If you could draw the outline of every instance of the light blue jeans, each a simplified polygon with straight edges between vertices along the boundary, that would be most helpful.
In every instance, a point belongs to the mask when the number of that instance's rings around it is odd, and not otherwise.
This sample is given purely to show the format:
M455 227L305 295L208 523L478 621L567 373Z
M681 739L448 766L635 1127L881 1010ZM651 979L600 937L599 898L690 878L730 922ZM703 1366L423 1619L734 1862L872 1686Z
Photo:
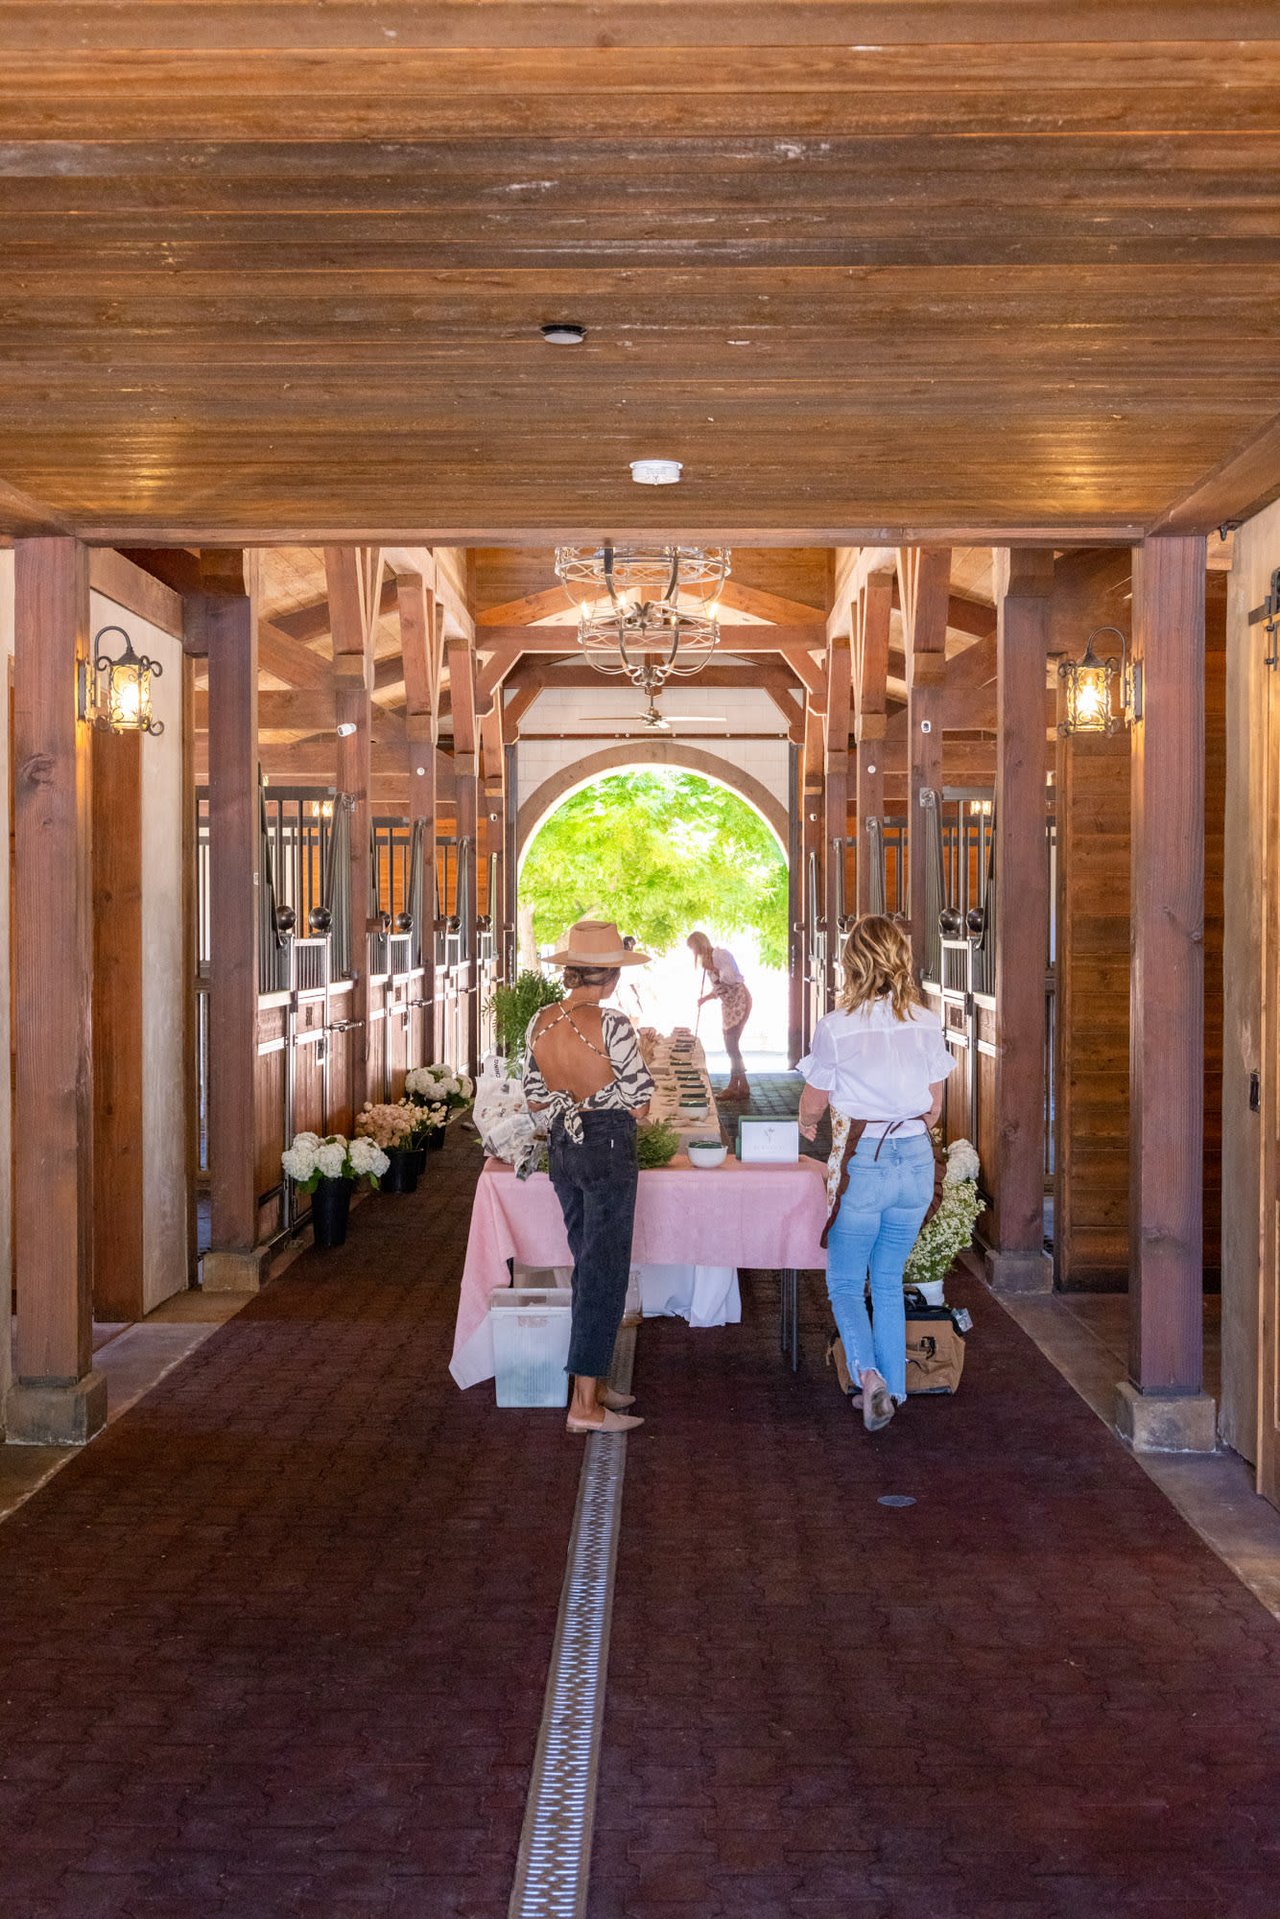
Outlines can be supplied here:
M902 1139L861 1139L849 1166L849 1183L829 1237L827 1280L829 1296L850 1369L856 1377L870 1367L879 1372L897 1401L906 1398L905 1315L903 1289L904 1265L918 1234L934 1190L934 1151L930 1138L923 1134ZM866 1309L864 1284L870 1272L874 1327Z

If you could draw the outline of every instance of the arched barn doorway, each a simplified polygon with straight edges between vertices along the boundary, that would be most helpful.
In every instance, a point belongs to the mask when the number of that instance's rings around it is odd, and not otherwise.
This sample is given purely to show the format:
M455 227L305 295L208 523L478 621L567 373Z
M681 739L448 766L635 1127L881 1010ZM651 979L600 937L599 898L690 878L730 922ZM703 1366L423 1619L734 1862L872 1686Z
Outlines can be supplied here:
M519 814L517 896L521 965L530 965L581 913L604 912L654 956L649 966L624 980L621 1002L638 1024L698 1026L714 1068L724 1067L716 1007L698 1008L700 978L684 940L695 927L732 948L750 983L754 1004L743 1045L750 1070L769 1073L786 1067L789 1032L788 953L789 887L785 809L760 781L707 753L663 741L652 755L642 746L610 750L567 765L535 790Z

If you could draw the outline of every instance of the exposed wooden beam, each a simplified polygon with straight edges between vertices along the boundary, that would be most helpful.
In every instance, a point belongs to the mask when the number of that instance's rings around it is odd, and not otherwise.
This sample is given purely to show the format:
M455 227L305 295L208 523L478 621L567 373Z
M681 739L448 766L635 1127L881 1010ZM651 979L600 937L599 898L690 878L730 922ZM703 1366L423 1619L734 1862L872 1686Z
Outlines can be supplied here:
M525 626L553 616L563 622L568 609L568 598L564 586L558 586L481 610L476 616L478 635L477 644L482 647L487 644L486 638L479 636L479 630L510 625Z
M1215 467L1195 488L1167 509L1153 524L1151 534L1207 534L1227 523L1244 522L1280 496L1280 414L1276 415Z
M357 1112L370 1095L369 1056L368 936L370 921L371 875L370 864L371 694L373 637L384 589L381 548L325 546L324 553L335 674L334 717L337 729L335 774L338 790L351 797L349 888L353 978L350 1018L357 1023L350 1058L352 1100Z
M277 631L294 640L305 642L327 637L333 632L329 597L308 602L296 608L274 614L271 623ZM379 616L392 612L397 604L396 581L392 578L382 581L377 602ZM339 543L329 543L337 550L360 550L354 547L347 549Z
M857 588L853 608L855 762L856 876L855 910L862 915L872 910L872 858L869 830L870 819L884 816L886 760L882 749L886 720L887 674L891 604L895 575L888 568L867 572Z
M17 539L70 533L71 523L68 517L52 509L18 488L0 480L0 543L9 544Z
M943 722L942 711L951 552L947 547L900 548L897 573L906 648L908 683L907 733L911 783L908 825L909 851L909 912L913 950L918 968L923 968L928 940L929 813L937 804L942 781Z
M719 597L721 606L776 625L817 624L826 618L822 609L773 593L745 585L731 577L723 583Z
M184 636L184 613L181 595L114 549L97 549L90 554L90 588L116 604L174 638L182 640Z

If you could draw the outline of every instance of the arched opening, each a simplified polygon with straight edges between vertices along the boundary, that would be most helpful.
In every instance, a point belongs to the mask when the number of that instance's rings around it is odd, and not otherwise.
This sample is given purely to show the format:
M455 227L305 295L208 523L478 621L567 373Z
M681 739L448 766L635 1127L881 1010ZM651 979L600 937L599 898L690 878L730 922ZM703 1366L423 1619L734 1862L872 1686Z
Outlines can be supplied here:
M704 930L715 945L729 947L748 984L753 1004L742 1043L750 1071L779 1071L786 1066L788 1003L787 973L788 869L781 833L762 808L722 778L680 766L633 764L573 779L542 814L523 844L517 886L522 964L534 965L580 916L601 913L653 957L649 966L624 978L619 1001L636 1022L667 1030L681 1024L699 1030L714 1070L725 1068L719 1002L698 1003L707 986L685 941L693 930Z

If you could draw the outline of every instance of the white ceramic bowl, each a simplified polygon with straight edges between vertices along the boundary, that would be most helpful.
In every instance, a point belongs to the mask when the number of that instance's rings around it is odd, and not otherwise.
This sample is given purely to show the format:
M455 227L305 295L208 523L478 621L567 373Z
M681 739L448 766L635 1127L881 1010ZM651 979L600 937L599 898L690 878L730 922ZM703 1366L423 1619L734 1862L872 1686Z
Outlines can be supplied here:
M703 1169L712 1169L721 1165L727 1157L727 1147L722 1143L715 1144L690 1142L687 1149L688 1156L691 1166Z

